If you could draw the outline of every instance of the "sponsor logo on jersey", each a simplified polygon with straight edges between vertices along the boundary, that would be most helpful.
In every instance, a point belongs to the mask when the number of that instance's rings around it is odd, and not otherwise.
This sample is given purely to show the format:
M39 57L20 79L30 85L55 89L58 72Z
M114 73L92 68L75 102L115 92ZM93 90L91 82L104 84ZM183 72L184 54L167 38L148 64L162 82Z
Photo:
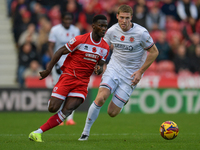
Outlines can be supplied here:
M85 53L85 56L88 57L96 59L100 58L99 57L99 55L89 53Z
M125 36L121 36L120 40L123 41L125 40Z
M85 55L84 59L89 60L95 62L97 62L97 60L99 57L99 55L89 53L85 53Z
M86 44L84 47L85 50L88 50L88 46Z
M134 37L130 37L130 42L133 42L134 41Z
M133 46L129 45L118 44L114 44L115 47L119 49L122 49L124 51L132 51L133 50Z

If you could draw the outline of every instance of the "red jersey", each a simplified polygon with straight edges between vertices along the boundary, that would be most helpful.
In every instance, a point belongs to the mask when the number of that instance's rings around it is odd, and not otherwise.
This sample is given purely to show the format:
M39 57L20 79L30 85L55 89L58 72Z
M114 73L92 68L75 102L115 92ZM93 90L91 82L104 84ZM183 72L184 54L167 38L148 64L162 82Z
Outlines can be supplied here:
M90 77L92 74L94 70L94 68L98 61L103 60L105 61L109 53L109 46L103 38L101 38L100 42L96 43L92 38L92 31L91 33L87 33L83 35L76 36L76 37L71 39L65 46L72 52L68 54L68 55L64 62L62 67L61 68L64 74L68 74L76 77L84 82L89 82Z

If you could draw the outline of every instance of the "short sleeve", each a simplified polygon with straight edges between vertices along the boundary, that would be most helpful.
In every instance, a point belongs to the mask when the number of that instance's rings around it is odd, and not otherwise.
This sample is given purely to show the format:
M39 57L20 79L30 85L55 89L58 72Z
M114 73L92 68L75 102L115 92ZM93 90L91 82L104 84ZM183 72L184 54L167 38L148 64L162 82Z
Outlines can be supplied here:
M104 39L110 47L111 43L110 40L111 42L110 35L110 31L108 29L104 37Z
M153 46L154 42L148 31L144 31L141 38L141 46L146 50L147 50Z
M76 48L77 50L80 44L81 38L80 34L79 36L77 36L68 41L65 45L71 52L75 50Z
M55 29L56 28L51 28L48 39L50 42L54 42L55 44L56 40L56 37L55 32L56 34Z

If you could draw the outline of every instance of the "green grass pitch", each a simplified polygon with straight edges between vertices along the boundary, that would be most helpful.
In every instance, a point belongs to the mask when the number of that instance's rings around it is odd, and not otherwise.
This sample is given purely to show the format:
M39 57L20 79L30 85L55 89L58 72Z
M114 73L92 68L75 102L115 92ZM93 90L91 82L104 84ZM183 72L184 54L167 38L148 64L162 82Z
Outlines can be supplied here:
M1 120L0 125L0 149L3 150L70 150L196 150L200 149L200 114L140 114L142 113L120 114L116 118L111 118L105 113L101 113L92 127L90 136L88 141L78 141L84 126L87 113L85 112L75 112L74 119L77 124L74 126L59 126L45 132L42 137L43 137L44 143L39 143L31 141L28 138L29 133L42 125L52 114L45 112L1 112L0 115ZM173 140L164 140L159 133L159 128L162 122L166 121L171 120L177 123L179 127L179 135Z

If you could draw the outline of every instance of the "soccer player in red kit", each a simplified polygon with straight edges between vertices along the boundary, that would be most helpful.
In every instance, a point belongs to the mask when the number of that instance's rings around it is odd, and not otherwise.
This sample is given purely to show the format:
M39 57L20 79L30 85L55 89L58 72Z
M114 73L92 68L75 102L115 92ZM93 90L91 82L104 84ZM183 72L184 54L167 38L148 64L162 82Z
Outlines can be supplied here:
M57 113L49 118L45 124L44 124L38 129L34 131L29 134L29 139L33 141L39 142L43 142L41 137L42 133L52 128L57 126L65 120L65 118L69 116L72 112L74 110L79 107L79 106L85 99L87 95L88 91L87 89L90 77L94 71L96 75L97 74L101 74L103 70L103 66L107 57L109 53L109 46L103 38L107 29L108 24L107 19L104 15L96 15L93 19L92 28L93 28L92 32L77 36L73 38L66 44L57 51L53 56L46 70L39 72L42 80L50 74L53 67L57 62L62 55L69 54L65 60L61 69L63 72L57 83L54 87L48 105L48 110L53 113L57 112L62 104L63 102L63 108Z

